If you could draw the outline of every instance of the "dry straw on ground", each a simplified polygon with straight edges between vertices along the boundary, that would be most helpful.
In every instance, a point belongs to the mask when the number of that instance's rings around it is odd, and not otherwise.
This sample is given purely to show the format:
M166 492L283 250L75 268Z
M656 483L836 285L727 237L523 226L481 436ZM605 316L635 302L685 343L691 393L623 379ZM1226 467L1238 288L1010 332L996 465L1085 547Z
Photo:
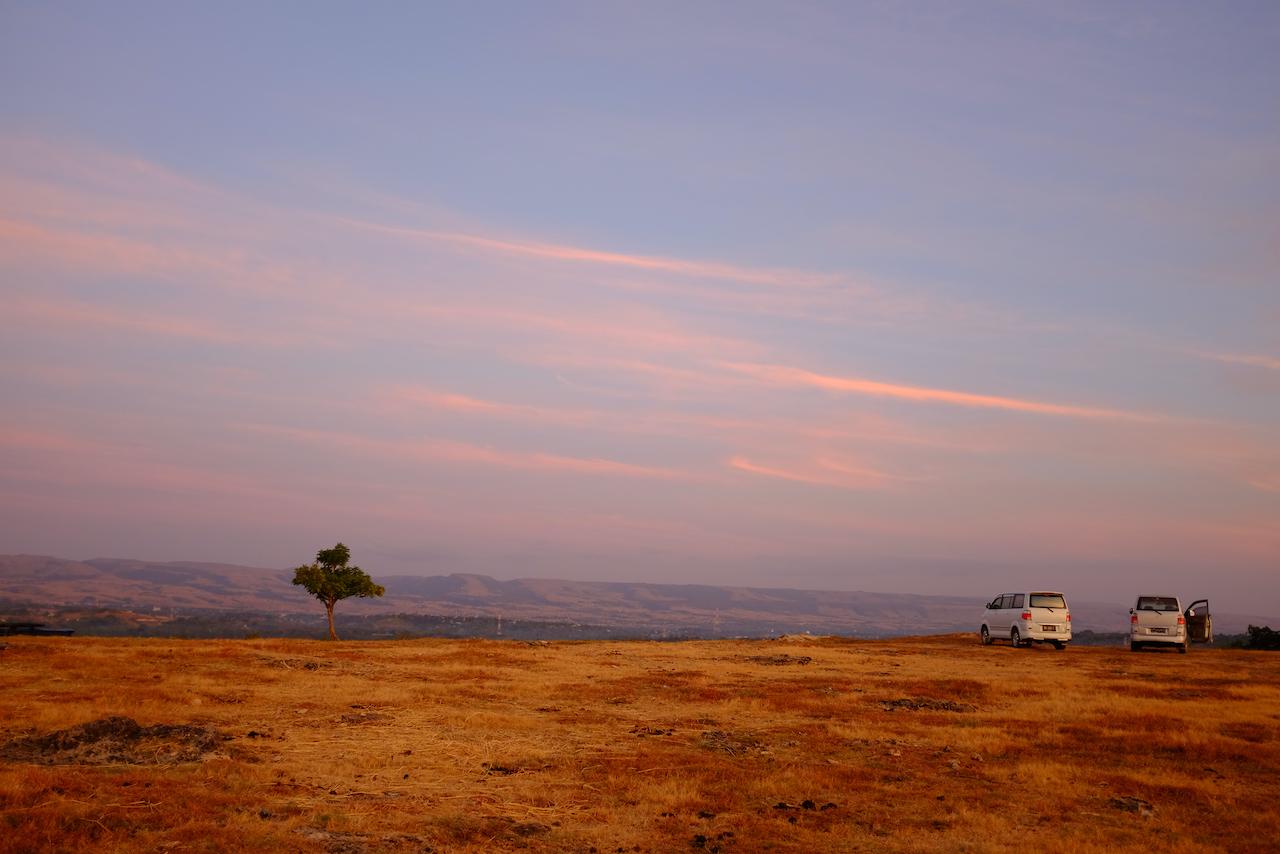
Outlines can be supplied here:
M1016 650L953 637L884 641L791 638L777 641L527 643L444 640L344 643L273 640L193 641L16 638L0 656L0 851L495 851L1048 851L1280 851L1280 661L1267 654L1211 649L1184 656L1102 649Z

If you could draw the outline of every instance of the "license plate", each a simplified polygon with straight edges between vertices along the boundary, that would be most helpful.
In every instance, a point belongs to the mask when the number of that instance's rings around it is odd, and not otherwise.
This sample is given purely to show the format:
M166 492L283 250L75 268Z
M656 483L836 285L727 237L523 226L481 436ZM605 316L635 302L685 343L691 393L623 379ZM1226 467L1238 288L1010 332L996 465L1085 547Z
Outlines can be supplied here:
M1056 632L1059 628L1055 625L1042 625L1041 628L1042 631L1051 632Z
M1155 634L1165 634L1167 629L1163 628L1150 628L1148 632Z

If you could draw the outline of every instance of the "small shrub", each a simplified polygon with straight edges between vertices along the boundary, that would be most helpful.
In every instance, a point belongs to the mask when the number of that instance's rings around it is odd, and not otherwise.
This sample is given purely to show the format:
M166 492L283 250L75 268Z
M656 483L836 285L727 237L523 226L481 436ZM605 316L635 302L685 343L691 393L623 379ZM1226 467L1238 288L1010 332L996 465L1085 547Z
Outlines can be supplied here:
M1244 646L1248 649L1265 650L1280 650L1280 631L1273 630L1268 626L1260 626L1248 625L1247 634Z

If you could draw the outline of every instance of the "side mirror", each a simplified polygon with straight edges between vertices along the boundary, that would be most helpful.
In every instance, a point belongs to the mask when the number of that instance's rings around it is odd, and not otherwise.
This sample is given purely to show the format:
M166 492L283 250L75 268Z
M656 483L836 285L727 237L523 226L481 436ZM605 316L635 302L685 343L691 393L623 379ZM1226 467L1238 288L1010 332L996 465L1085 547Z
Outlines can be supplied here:
M1132 608L1131 609L1130 607L1129 612L1132 616L1135 612L1136 611Z
M1194 609L1188 609L1187 614L1185 614L1189 617L1193 617L1197 614L1196 613Z

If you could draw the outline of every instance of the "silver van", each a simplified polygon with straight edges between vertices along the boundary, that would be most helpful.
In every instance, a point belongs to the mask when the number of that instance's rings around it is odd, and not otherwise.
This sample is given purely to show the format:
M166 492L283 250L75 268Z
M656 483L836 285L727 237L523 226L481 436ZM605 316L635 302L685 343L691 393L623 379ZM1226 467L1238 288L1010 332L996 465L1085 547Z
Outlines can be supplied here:
M1179 652L1185 654L1190 643L1212 643L1212 621L1207 600L1198 600L1184 609L1178 597L1172 596L1143 595L1138 597L1134 606L1130 611L1130 649L1136 652L1144 647L1156 647L1177 648Z
M979 635L982 643L987 646L997 639L1007 639L1014 647L1029 646L1035 643L1051 643L1057 650L1062 650L1072 637L1070 612L1065 597L1061 592L1003 593L986 604L981 620Z

